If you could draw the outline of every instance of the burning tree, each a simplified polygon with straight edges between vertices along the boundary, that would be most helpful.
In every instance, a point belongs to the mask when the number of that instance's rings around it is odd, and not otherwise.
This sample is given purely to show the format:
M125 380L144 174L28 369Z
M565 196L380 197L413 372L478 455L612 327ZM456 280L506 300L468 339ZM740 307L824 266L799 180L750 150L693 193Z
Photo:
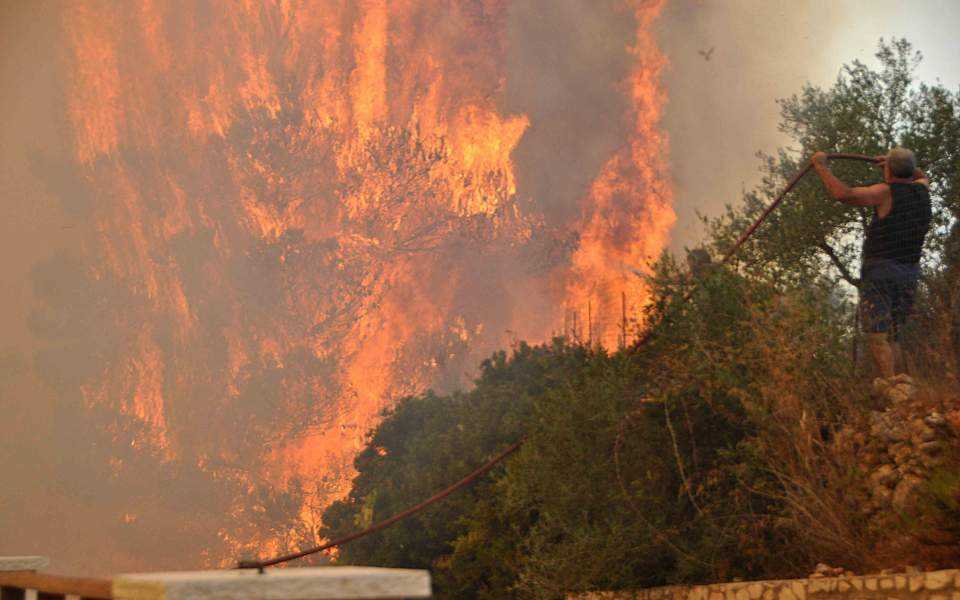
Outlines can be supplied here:
M660 252L672 219L668 185L644 161L666 144L655 128L662 100L657 76L664 63L648 31L659 5L645 2L630 10L637 21L636 68L628 81L630 113L622 116L628 143L614 153L572 217L563 222L548 218L549 202L519 194L511 156L531 122L502 110L507 3L498 0L329 2L322 6L284 2L239 6L220 1L187 6L107 1L66 3L61 13L65 44L64 119L72 154L36 157L37 171L74 219L81 244L71 253L54 255L35 268L36 309L31 326L43 345L35 364L61 406L52 434L79 450L60 466L73 472L57 501L66 505L98 488L110 497L79 504L81 537L102 537L93 530L107 522L119 528L108 557L115 569L135 568L148 558L151 568L230 562L247 547L266 552L314 540L318 511L345 492L355 454L385 409L403 394L461 385L482 356L516 337L543 339L559 328L563 303L580 308L597 295L608 324L619 322L621 291L637 306L645 292L630 263ZM101 556L90 554L78 566L92 571Z

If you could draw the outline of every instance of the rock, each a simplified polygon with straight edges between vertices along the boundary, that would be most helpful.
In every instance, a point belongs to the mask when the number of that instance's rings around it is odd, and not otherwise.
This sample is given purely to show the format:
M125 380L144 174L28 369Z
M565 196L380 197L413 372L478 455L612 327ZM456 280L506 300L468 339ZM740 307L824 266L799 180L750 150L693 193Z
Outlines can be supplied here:
M884 486L890 488L894 487L899 478L897 471L891 464L883 464L870 474L870 479L874 486Z
M895 403L903 403L913 400L917 394L917 387L910 383L901 383L894 386L887 396Z
M894 404L901 404L913 399L916 396L917 388L916 384L912 378L905 374L900 374L888 379L881 378L877 378L873 381L872 388L874 395L887 400Z
M807 587L810 594L815 596L817 595L828 594L836 590L839 580L834 577L824 577L818 580L810 581Z
M938 467L942 465L944 459L942 455L936 455L922 454L920 457L920 461L923 466L926 470L930 470Z
M898 466L907 464L910 460L912 456L912 450L909 445L902 443L894 443L889 448L889 452L894 461Z
M871 519L876 518L881 514L888 510L890 506L892 497L892 491L886 488L878 488L877 492L872 494L869 501L862 503L860 510L863 515Z
M945 588L953 582L953 573L950 571L936 571L926 573L924 579L924 587L928 590L940 590Z
M914 435L914 439L916 443L930 442L937 438L937 432L926 423L924 419L918 419L912 422L912 427Z
M824 563L818 563L814 569L814 573L809 576L809 578L813 578L836 577L842 575L845 569L838 567L832 567Z
M873 388L873 395L882 398L886 398L888 390L894 385L894 381L891 379L886 379L882 377L878 377L873 380L872 390Z
M870 417L870 430L871 436L875 437L887 442L894 442L905 441L909 437L907 433L900 423L895 422L888 413L884 413L873 411Z
M910 508L915 500L915 492L922 483L922 479L914 475L905 475L899 483L893 493L892 502L895 509L903 511Z
M947 412L944 416L944 419L954 435L960 435L960 409Z
M881 377L878 377L873 380L872 385L872 390L874 394L881 397L885 396L886 392L891 386L891 381Z
M891 488L884 486L878 486L871 489L873 497L877 504L876 509L881 510L889 506L892 502L894 492Z
M936 411L933 411L923 419L924 423L928 426L935 429L945 429L949 427L946 420L941 414Z
M894 404L902 404L912 399L915 394L915 389L898 385L890 388L886 392L886 397Z
M938 455L942 452L943 448L942 442L936 441L929 441L923 443L919 445L919 450L925 454L932 456Z

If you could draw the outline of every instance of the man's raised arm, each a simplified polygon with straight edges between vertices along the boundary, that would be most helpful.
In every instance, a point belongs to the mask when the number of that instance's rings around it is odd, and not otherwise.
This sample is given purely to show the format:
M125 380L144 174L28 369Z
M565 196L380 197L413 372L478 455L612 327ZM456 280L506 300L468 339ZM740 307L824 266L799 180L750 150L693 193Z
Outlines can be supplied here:
M827 163L827 154L823 152L816 152L811 159L813 166L830 195L836 200L849 205L858 206L881 206L888 194L888 186L882 183L863 187L851 187L840 180L831 172Z

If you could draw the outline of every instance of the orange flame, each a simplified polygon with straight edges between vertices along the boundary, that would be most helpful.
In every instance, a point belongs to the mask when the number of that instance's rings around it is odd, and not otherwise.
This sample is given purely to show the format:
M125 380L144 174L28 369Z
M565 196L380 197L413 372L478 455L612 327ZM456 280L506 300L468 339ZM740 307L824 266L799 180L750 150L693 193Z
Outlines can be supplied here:
M665 62L650 31L663 2L637 4L636 68L628 81L632 126L627 145L610 157L583 200L576 251L546 277L512 270L524 248L546 229L543 213L519 203L512 154L530 124L527 116L503 114L497 107L503 92L507 1L330 0L326 3L219 1L192 12L154 1L75 2L63 12L71 48L68 102L77 160L97 198L84 251L91 276L120 290L112 314L121 344L101 374L81 386L87 403L120 409L151 426L153 448L193 456L206 469L219 462L236 466L251 481L333 480L332 491L303 505L302 517L346 491L353 457L382 411L400 395L419 392L445 377L459 379L478 357L509 342L507 330L540 341L556 329L558 314L534 317L522 301L500 292L513 287L548 298L554 307L596 305L597 339L610 345L619 325L621 292L638 308L647 294L634 272L665 247L674 218L669 184L664 174L668 141L658 127L665 98L658 81ZM482 258L503 266L480 275ZM280 547L277 539L264 535L260 547ZM231 543L248 543L225 531Z
M660 86L660 74L667 64L666 57L658 50L651 28L663 5L663 0L638 4L635 12L638 24L636 43L630 50L636 65L629 79L633 131L627 143L608 160L583 203L580 245L574 255L567 282L567 305L576 307L595 306L596 313L590 314L593 338L603 345L614 345L617 339L626 342L629 332L623 331L621 302L624 295L631 301L630 313L635 314L643 305L648 295L645 283L638 273L650 273L650 265L667 246L671 229L676 219L672 204L672 189L665 173L669 149L666 134L658 128L667 95Z

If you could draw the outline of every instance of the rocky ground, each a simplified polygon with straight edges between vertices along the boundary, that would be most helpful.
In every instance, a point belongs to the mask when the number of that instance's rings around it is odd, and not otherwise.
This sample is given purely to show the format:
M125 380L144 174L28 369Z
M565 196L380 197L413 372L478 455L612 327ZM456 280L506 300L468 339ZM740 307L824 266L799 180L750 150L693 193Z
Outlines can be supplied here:
M912 537L915 544L917 527L924 527L922 504L928 501L928 484L938 471L953 468L960 457L960 389L954 394L935 393L905 375L889 380L876 380L873 387L877 408L868 412L862 422L849 426L836 435L835 452L853 456L853 466L866 476L866 488L863 492L862 512L873 528L906 531L905 524L913 527ZM922 535L938 546L960 545L954 534L929 525ZM905 533L903 547L909 547ZM904 557L905 565L911 559Z
M960 440L960 408L955 402L947 403L923 393L907 376L901 376L893 382L875 381L875 393L888 401L886 409L871 412L869 416L869 432L865 437L858 458L863 469L869 473L872 504L866 508L873 512L890 510L905 511L916 501L917 492L924 481L928 480L933 470L943 465L944 460Z

